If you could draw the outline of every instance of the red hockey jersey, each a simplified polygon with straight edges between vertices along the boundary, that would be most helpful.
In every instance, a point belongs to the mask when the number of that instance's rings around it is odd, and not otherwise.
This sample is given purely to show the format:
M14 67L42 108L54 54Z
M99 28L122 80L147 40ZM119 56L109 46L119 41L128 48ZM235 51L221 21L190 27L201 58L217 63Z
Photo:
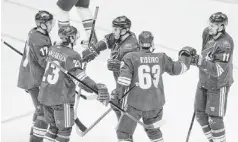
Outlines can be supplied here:
M129 86L129 85L133 86L135 83L139 83L139 86L132 90L130 94L127 97L126 102L127 104L136 108L140 110L147 111L158 109L162 108L165 102L163 82L162 76L165 71L171 75L178 75L184 72L189 68L189 63L186 64L180 61L173 62L165 53L152 53L149 51L141 51L139 52L131 52L125 55L123 59L124 64L121 69L120 75L118 79L117 83L124 86Z
M117 41L112 33L107 35L106 34L105 38L97 43L96 48L100 51L107 49L110 49L111 51L111 59L119 59L117 60L121 61L125 54L129 53L130 52L138 51L139 49L139 47L138 42L134 33L130 33L130 34L126 39L122 41L118 40ZM119 75L119 72L113 72L113 74L116 81Z
M25 44L24 52L22 58L19 71L18 82L17 86L23 89L29 89L40 86L42 78L44 73L45 67L46 62L45 61L48 50L48 49L51 45L51 40L49 36L41 33L34 28L30 31L28 35L28 39Z
M229 86L234 82L233 77L233 66L232 62L233 58L233 53L234 45L233 40L228 33L224 32L219 34L215 37L212 36L208 34L209 30L210 29L206 28L203 33L203 43L202 54L201 52L203 59L201 65L199 68L199 81L198 85L199 87L203 87L207 89L218 89L224 86Z
M75 100L75 87L76 82L67 75L60 71L59 67L58 69L54 64L51 64L48 60L47 63L44 75L42 81L40 92L38 98L38 99L41 103L49 106L62 104L67 103L71 103L73 104ZM55 45L50 48L47 59L59 65L71 73L93 89L97 90L96 85L96 83L89 78L81 68L81 58L79 54L77 52L70 48L59 45Z

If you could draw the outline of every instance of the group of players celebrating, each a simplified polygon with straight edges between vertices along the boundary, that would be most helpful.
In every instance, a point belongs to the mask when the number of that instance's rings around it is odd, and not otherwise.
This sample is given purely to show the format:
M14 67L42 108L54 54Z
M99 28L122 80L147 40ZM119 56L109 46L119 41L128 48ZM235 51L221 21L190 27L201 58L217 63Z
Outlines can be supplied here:
M73 50L79 37L79 33L76 27L70 25L69 16L69 10L75 5L83 23L85 30L88 34L88 38L92 27L93 17L89 8L89 0L59 0L57 4L59 8L58 21L58 35L61 41L53 45L49 34L55 23L54 15L46 11L39 11L35 17L36 27L29 32L21 62L18 81L18 87L24 89L31 95L35 108L33 119L34 124L31 129L30 138L30 142L69 142L74 119L75 88L77 86L90 93L94 90L99 93L97 99L104 104L108 104L111 101L138 120L143 119L143 123L154 127L145 129L146 134L152 142L164 142L159 123L163 115L163 106L165 103L165 99L162 75L166 72L171 75L179 75L189 70L191 64L199 68L199 80L196 95L194 109L197 120L201 126L209 142L225 142L225 131L223 119L225 115L227 103L227 96L229 89L233 82L232 72L233 40L225 30L228 23L228 19L226 15L220 12L212 14L209 19L209 25L204 31L202 36L203 40L201 55L197 54L196 49L188 46L182 48L178 54L178 60L174 61L164 53L154 53L154 35L149 31L142 31L139 35L137 40L136 35L130 31L131 25L131 21L125 16L119 16L112 21L112 33L106 35L102 40L98 41L94 31L93 38L88 47L81 54ZM88 77L82 67L83 63L88 63L96 58L100 52L107 49L111 50L110 57L107 62L107 69L113 72L116 84L116 88L112 91L110 95L105 84L101 83L97 83ZM137 122L133 120L115 107L112 106L118 119L118 126L116 131L117 137L119 142L133 142L133 135ZM60 66L81 80L84 83L80 83L60 70L56 65ZM127 96L123 98L125 91L137 84L137 87L131 90Z

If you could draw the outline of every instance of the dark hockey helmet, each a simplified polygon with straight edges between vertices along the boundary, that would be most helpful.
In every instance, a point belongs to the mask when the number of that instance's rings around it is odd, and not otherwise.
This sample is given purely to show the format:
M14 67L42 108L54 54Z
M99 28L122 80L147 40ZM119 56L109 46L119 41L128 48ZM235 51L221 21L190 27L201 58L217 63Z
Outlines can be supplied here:
M46 24L48 22L53 20L53 15L50 13L46 11L39 11L35 16L35 21L37 26L40 26L42 24Z
M67 44L72 43L73 43L79 38L79 34L77 29L73 26L65 26L61 27L58 31L58 34L61 40L62 38L63 42L67 42Z
M209 19L210 23L214 23L223 24L225 26L229 25L228 24L228 19L227 15L221 12L217 12L213 14L209 17Z
M129 19L125 16L118 16L120 17L115 18L112 22L113 27L120 27L124 29L124 28L127 29L128 28L129 30L131 26L131 22L130 19Z
M147 31L142 31L139 35L139 43L142 48L149 48L153 46L153 43L154 37L151 32Z

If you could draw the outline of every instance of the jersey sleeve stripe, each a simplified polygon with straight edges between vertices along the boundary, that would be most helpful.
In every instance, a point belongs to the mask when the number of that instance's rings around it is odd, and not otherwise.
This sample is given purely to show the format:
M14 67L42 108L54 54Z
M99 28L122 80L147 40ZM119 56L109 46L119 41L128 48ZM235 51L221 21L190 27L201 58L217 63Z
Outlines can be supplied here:
M130 82L132 80L130 78L124 77L120 77L117 79L120 79L125 80Z
M119 77L117 82L122 85L127 86L129 86L131 82L131 79L123 77Z
M78 76L77 74L77 78L81 80L83 80L88 76L83 72L81 72Z

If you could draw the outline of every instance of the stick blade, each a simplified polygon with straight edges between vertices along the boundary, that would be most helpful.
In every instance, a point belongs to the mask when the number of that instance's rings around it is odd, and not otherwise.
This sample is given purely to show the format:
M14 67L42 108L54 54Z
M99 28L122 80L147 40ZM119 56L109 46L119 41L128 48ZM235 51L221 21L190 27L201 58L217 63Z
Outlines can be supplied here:
M75 122L76 126L76 130L77 134L81 136L81 137L84 136L84 132L88 129L87 128L77 117L74 122Z

